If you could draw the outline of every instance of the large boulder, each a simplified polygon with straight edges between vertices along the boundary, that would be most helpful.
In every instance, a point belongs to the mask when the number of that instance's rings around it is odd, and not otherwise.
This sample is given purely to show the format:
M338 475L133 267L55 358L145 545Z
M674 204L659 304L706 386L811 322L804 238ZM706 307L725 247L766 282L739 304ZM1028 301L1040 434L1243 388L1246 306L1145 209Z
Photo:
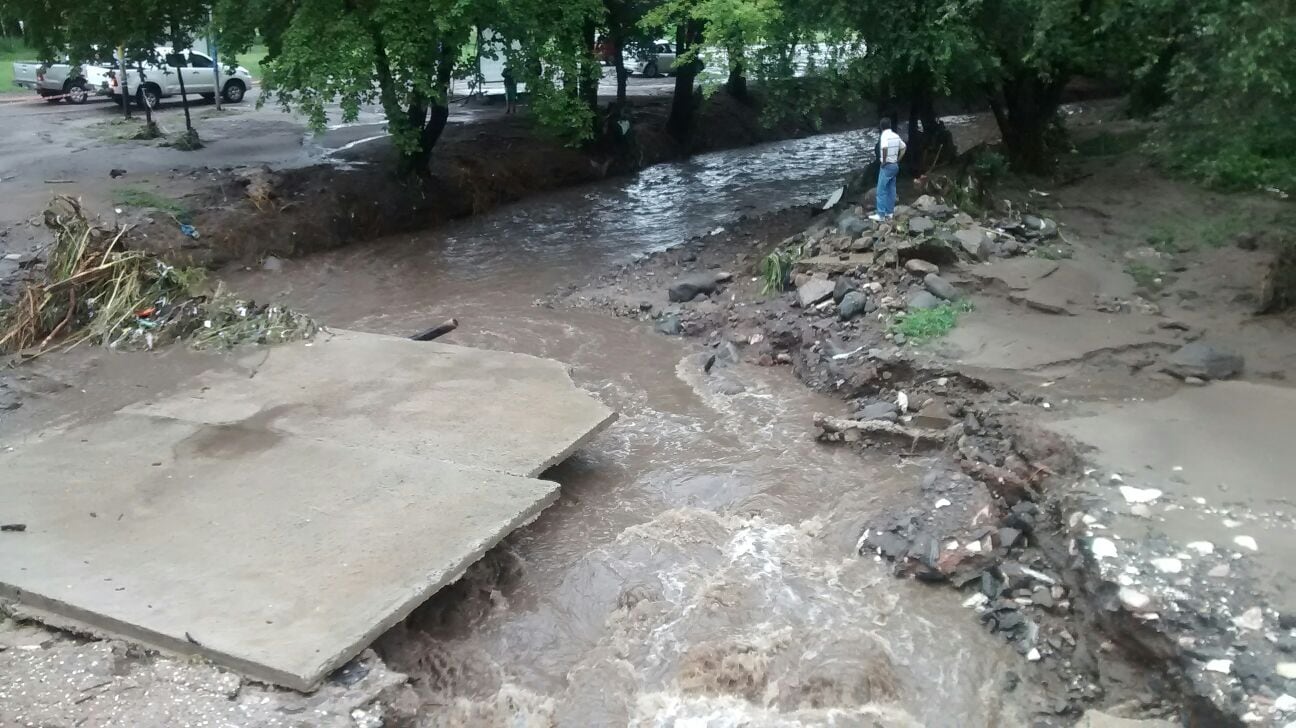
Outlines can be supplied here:
M698 273L688 275L676 280L668 289L669 300L673 302L685 302L692 301L699 293L710 294L716 291L717 286L716 275L709 273Z
M828 299L833 295L835 284L826 278L812 277L803 281L797 288L797 294L798 302L804 309Z
M919 216L910 220L908 224L908 229L910 233L917 234L924 234L929 232L935 228L934 222L927 217Z
M939 274L939 266L919 258L911 258L905 262L904 268L911 274L921 277L931 274Z
M947 281L935 273L929 273L923 278L924 285L927 290L939 298L949 301L955 300L960 297L957 289Z
M953 235L964 251L971 257L977 260L985 260L989 258L992 252L990 234L980 226L958 229Z
M851 212L845 212L837 219L836 226L839 232L852 238L857 237L872 227L871 223L866 219L860 217Z
M1056 222L1050 219L1031 215L1025 215L1022 219L1022 225L1032 237L1051 238L1058 235L1058 227Z
M942 304L941 300L931 293L925 290L921 290L911 293L906 300L906 308L909 310L925 310L935 308Z
M1231 351L1213 346L1205 342L1197 341L1185 345L1171 355L1162 368L1166 371L1181 378L1194 377L1205 379L1226 379L1237 375L1242 371L1244 364L1243 357Z
M838 313L841 320L848 321L860 315L867 313L870 308L870 300L867 294L861 292L856 290L852 290L845 295L840 302Z
M840 303L850 292L858 290L855 280L848 276L843 275L837 278L834 285L833 298L835 302Z

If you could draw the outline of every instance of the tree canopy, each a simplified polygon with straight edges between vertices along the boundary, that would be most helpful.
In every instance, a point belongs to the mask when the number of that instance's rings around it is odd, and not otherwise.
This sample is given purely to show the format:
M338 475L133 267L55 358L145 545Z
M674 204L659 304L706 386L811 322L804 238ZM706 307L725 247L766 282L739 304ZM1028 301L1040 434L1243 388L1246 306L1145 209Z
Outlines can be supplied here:
M893 116L919 147L940 155L948 143L934 109L937 98L955 98L989 110L999 126L1007 158L1019 171L1047 171L1064 147L1058 110L1068 83L1082 75L1123 84L1130 92L1130 111L1163 115L1165 132L1157 142L1172 166L1221 185L1296 185L1296 133L1286 117L1296 106L1296 19L1286 0L827 0L814 3L778 0L183 0L180 4L143 0L111 0L91 5L71 0L0 0L0 16L8 27L21 19L23 34L46 56L86 56L103 45L148 49L158 40L196 30L213 16L222 53L241 53L259 41L268 47L263 90L272 101L300 111L318 128L336 107L344 119L355 119L365 105L379 105L409 169L423 171L448 119L451 78L468 74L465 61L485 54L500 58L527 87L532 119L571 145L596 141L613 127L607 120L625 112L625 51L655 38L671 38L679 55L669 128L681 140L692 133L701 83L746 103L757 103L747 85L754 82L767 118L794 115L811 121L826 104L875 105L878 113ZM610 41L618 83L617 99L606 109L599 105L600 55Z

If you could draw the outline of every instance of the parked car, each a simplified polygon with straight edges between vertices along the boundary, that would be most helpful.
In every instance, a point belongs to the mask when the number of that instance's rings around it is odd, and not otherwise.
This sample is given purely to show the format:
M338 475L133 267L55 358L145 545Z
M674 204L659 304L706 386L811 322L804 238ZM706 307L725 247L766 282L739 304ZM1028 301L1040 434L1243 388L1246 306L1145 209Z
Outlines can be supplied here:
M127 68L125 78L127 88L137 102L154 109L161 99L181 94L180 80L183 73L185 94L211 99L217 94L213 60L206 55L192 50L175 52L161 47L157 51L158 62L144 64L142 84L139 68ZM231 103L241 102L252 85L252 76L245 67L226 66L221 69L220 92L224 100ZM122 92L119 72L115 71L109 75L108 88L115 101L120 104Z
M13 62L14 85L31 89L53 103L65 99L72 103L84 103L93 95L107 93L109 64L105 63L89 62L73 66L67 63L45 64L34 61Z
M43 65L37 61L17 61L12 63L13 77L13 84L18 87L33 90L37 90L38 80L38 76Z
M646 77L657 77L664 73L669 74L675 72L677 57L674 44L664 40L654 42L649 50L639 53L636 66L632 71Z

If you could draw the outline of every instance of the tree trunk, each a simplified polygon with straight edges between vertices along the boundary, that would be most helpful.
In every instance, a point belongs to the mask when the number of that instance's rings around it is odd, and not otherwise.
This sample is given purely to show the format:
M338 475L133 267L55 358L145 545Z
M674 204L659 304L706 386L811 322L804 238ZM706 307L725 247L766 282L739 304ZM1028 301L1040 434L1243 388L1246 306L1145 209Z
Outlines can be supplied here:
M617 35L612 38L614 45L614 63L616 71L617 81L616 104L623 109L627 101L627 89L629 72L625 65L624 50L624 42L621 36Z
M161 135L152 117L152 110L141 94L140 100L145 114L146 127L146 138L151 139ZM146 82L146 78L144 68L141 61L137 65L137 71L139 78L137 85L137 94L142 90Z
M601 128L599 111L598 96L599 86L601 79L601 67L595 55L595 48L597 28L593 21L588 21L583 28L583 39L586 50L585 57L581 59L581 86L580 91L582 100L589 110L592 138L597 138Z
M731 51L730 58L731 60L728 78L726 82L726 89L728 93L736 99L745 103L749 100L747 81L745 74L745 66L742 60L733 61L733 55Z
M916 175L923 174L945 159L952 159L957 154L952 135L940 121L935 112L932 91L925 74L915 74L910 87L910 103L908 123L908 151L901 165L910 173Z
M177 77L180 87L180 92L185 121L186 131L191 133L193 130L191 116L187 98L187 94L185 86L183 68L177 70Z
M1001 89L991 92L990 103L1005 146L1011 167L1018 172L1041 174L1051 170L1055 162L1049 144L1048 135L1049 127L1055 122L1065 79L1047 82L1035 77L1005 80Z
M701 69L701 61L696 59L676 68L675 85L667 127L670 134L678 141L684 142L691 134L696 103L695 80ZM700 21L690 20L677 27L676 35L677 56L686 52L700 40L702 25Z
M124 50L119 47L119 55L118 70L120 74L120 80L122 96L122 103L124 118L128 120L131 119L130 101L130 97L127 76L127 70Z

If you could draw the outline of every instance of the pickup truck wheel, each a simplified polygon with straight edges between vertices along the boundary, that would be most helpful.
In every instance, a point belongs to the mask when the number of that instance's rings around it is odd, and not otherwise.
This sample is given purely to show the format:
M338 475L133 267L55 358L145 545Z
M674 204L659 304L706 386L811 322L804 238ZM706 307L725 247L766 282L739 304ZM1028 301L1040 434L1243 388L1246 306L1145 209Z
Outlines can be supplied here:
M70 83L65 90L66 97L69 102L75 104L85 104L89 98L89 91L85 85L84 81L77 80Z
M136 98L137 102L141 107L146 105L151 110L156 109L159 102L158 90L150 84L144 87L137 92Z
M237 103L242 101L245 95L246 89L242 81L235 79L228 82L224 87L222 95L224 100L229 103Z

